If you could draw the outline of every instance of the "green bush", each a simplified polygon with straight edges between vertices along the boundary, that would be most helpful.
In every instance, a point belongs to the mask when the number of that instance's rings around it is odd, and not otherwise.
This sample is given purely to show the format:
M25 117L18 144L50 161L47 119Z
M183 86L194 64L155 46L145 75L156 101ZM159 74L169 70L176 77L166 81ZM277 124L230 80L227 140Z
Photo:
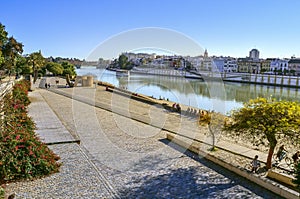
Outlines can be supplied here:
M60 164L56 161L60 158L56 155L43 143L39 139L35 134L35 124L27 114L27 107L30 102L28 96L28 90L30 86L27 81L19 81L14 87L12 92L4 97L1 101L0 111L3 115L1 122L0 145L0 180L0 184L6 181L25 179L44 176L58 171Z

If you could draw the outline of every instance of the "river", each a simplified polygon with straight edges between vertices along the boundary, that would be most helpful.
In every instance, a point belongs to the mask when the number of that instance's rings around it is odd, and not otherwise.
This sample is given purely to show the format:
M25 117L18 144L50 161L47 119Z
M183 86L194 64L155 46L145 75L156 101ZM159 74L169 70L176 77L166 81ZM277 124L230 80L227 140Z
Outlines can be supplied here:
M208 110L213 110L225 114L229 114L231 110L242 107L244 102L246 102L250 99L261 97L272 97L279 100L300 101L300 89L250 84L234 83L224 82L220 80L207 82L196 79L188 79L177 77L159 76L135 74L131 74L130 76L116 76L115 72L102 69L97 69L94 67L81 67L80 69L76 69L77 75L91 75L96 76L98 80L110 83L118 87L125 88L130 91L168 100L198 108Z

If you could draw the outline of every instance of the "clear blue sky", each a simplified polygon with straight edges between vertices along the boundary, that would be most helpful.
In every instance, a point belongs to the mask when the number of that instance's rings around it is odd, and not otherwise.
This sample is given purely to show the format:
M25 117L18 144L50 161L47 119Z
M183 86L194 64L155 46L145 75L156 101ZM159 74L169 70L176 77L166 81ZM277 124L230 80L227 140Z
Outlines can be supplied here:
M3 0L1 3L0 22L6 26L6 30L18 40L24 44L24 53L30 53L41 49L44 56L86 58L93 49L108 38L121 32L137 28L150 27L157 27L171 29L182 33L193 39L203 48L207 48L209 55L219 55L239 57L246 57L252 48L257 48L262 58L273 57L290 57L294 55L300 58L300 0L184 0L85 0Z

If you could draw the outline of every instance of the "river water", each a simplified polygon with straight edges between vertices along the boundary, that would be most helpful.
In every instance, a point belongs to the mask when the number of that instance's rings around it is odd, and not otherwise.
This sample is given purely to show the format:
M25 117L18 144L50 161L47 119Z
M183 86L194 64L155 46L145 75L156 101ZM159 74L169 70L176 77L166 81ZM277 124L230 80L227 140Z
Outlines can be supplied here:
M91 75L96 76L98 80L110 83L118 87L125 88L130 91L143 94L157 98L168 99L168 100L198 108L208 110L213 110L225 114L229 114L231 110L242 107L244 102L259 97L272 97L280 100L282 99L292 101L300 101L300 89L269 86L250 84L234 83L224 82L220 80L212 81L203 81L196 79L189 79L177 77L159 76L135 74L130 74L132 75L124 77L117 76L115 72L102 69L97 69L94 67L81 67L80 69L76 69L77 75Z

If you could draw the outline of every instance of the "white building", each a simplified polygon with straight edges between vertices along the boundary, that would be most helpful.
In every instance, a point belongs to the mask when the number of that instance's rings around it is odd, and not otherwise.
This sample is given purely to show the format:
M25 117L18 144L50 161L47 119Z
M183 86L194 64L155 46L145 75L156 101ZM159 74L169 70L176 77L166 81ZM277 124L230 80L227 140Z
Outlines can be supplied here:
M196 70L200 70L201 64L203 60L203 58L199 56L194 57L186 56L188 57L183 57L188 61L189 61Z
M235 58L227 57L218 57L213 59L215 69L216 69L220 72L224 72L228 73L232 72L236 72L238 71L238 67L237 60L233 59Z
M281 71L283 72L289 70L289 63L288 63L289 61L288 60L280 59L275 59L271 61L270 66L270 71L272 72L277 71Z
M223 72L228 72L226 73L234 72L238 72L238 67L237 60L233 59L226 59L224 63L224 67Z

